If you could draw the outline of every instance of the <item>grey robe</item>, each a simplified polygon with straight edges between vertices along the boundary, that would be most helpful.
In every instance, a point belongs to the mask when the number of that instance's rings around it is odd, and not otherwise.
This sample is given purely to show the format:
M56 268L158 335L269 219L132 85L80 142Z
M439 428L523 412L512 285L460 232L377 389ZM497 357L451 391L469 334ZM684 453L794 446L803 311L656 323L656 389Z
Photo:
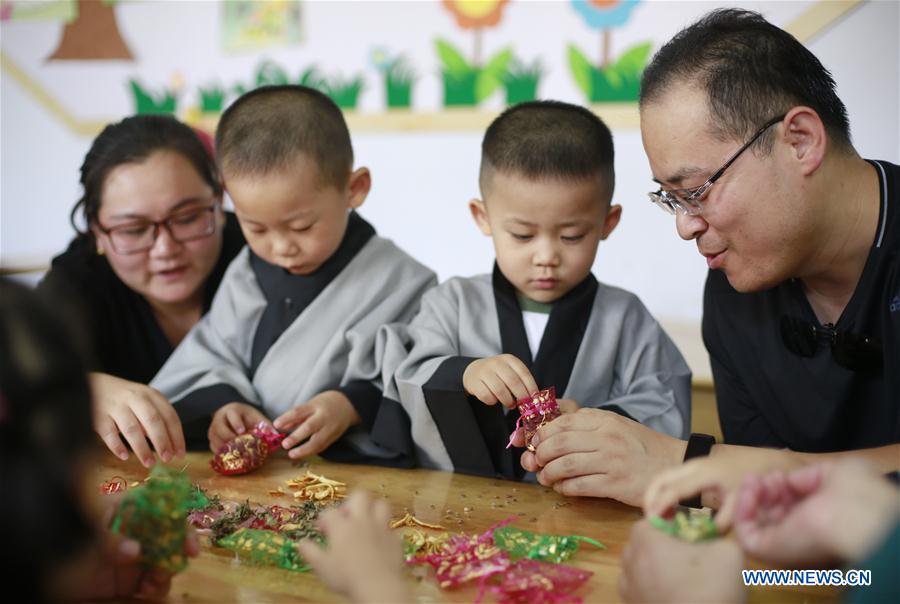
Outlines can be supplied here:
M228 268L208 314L192 329L150 384L171 399L184 424L209 416L219 406L235 400L255 404L271 419L327 390L347 387L351 381L377 377L373 359L376 333L382 324L408 321L417 310L422 294L436 283L435 275L388 240L372 235L347 263L268 347L254 358L254 338L268 303L254 272L249 249L245 248ZM349 432L342 441L364 457L390 458L396 453L373 445L365 422Z
M521 479L525 475L518 462L521 450L504 448L519 412L504 414L501 405L488 406L463 392L462 373L474 359L506 353L516 354L532 371L540 387L556 386L558 397L576 400L583 407L606 408L630 417L658 431L684 439L690 428L690 371L679 351L636 296L620 289L599 283L591 276L555 303L536 357L532 360L514 288L495 267L494 274L452 279L425 293L419 313L410 324L383 327L379 345L385 367L397 367L393 374L386 377L384 406L400 405L408 418L411 440L393 446L412 449L422 466L477 474ZM409 349L404 360L398 361L404 348Z

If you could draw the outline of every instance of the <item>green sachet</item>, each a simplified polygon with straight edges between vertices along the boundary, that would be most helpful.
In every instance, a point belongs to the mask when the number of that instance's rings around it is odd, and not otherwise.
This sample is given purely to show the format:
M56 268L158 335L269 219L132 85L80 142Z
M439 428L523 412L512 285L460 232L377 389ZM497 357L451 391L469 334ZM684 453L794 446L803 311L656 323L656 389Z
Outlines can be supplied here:
M711 517L706 514L688 514L679 510L671 521L658 517L652 517L648 520L655 527L679 539L690 542L699 542L719 537L719 533Z
M526 530L508 526L496 528L493 535L495 544L501 549L509 553L513 559L524 558L559 564L568 560L578 549L580 542L585 542L605 550L604 544L590 538L581 536L559 536L534 533Z
M256 529L242 528L217 541L216 545L235 551L241 560L261 565L270 565L297 572L304 572L310 569L299 553L295 542L274 531Z
M181 572L187 565L187 558L184 552L186 533L186 517L193 494L194 488L186 475L158 465L151 470L150 479L143 484L127 491L122 498L111 529L139 542L141 546L141 560L148 567L154 567L173 573Z

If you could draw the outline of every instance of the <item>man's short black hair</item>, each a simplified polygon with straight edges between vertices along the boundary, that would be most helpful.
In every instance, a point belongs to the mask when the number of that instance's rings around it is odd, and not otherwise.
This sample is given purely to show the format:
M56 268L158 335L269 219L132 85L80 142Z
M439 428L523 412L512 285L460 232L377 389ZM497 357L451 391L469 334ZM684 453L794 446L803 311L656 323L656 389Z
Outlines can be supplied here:
M350 135L341 110L328 96L317 90L299 85L261 86L241 96L222 115L216 132L216 151L223 175L227 178L250 176L260 176L289 167L301 153L307 155L317 163L321 184L344 188L352 170L353 153Z
M738 9L719 9L711 12L681 31L658 51L643 73L640 96L640 107L662 100L674 84L696 85L706 92L709 110L716 123L711 126L712 134L724 140L741 140L750 136L766 122L798 105L809 106L817 112L834 143L845 148L851 145L849 125L845 106L836 94L834 81L830 73L808 49L790 34L766 21L759 13ZM771 147L771 135L761 137L760 148Z
M566 181L579 181L589 178L600 178L610 199L615 188L613 135L600 118L586 108L562 102L545 100L520 103L506 110L490 124L483 139L480 184L483 196L492 174L496 172L518 175L532 180L551 179Z

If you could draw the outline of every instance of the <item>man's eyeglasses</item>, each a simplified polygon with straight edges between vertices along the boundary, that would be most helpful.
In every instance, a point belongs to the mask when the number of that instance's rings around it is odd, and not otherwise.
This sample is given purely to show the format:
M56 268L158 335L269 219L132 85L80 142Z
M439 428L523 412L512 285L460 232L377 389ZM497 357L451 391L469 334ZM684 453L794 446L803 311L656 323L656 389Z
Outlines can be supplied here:
M711 187L737 159L740 155L754 143L765 132L771 127L784 119L784 114L770 120L752 136L752 138L733 154L705 183L698 187L687 189L679 189L667 191L662 188L655 192L648 193L650 200L669 214L681 214L691 216L701 215L702 211L701 200Z
M218 203L214 201L213 205L187 209L176 212L160 221L139 220L107 228L98 222L97 227L108 236L115 251L120 254L132 254L146 251L152 248L158 236L160 227L164 227L175 241L182 243L210 236L214 233L216 228L215 213Z
M843 367L857 371L879 369L883 363L882 345L879 339L855 333L836 331L831 323L821 327L801 318L790 316L782 316L780 323L782 340L788 350L799 356L806 357L813 357L820 346L829 344L835 361Z

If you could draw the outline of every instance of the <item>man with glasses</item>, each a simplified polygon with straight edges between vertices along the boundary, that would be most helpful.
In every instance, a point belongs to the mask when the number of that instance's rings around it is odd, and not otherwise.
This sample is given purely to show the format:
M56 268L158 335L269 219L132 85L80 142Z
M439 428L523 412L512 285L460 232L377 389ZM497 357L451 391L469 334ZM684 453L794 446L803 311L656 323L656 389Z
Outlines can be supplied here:
M851 145L847 115L829 72L801 43L754 12L719 9L678 34L658 52L643 74L640 105L642 138L658 190L649 194L651 201L673 216L680 237L695 241L710 270L705 292L703 332L713 368L720 419L726 444L715 444L711 436L693 434L688 442L679 441L589 409L555 421L541 431L537 453L522 455L525 468L539 471L539 480L565 494L604 496L627 500L643 490L647 513L660 513L686 497L704 496L706 505L717 505L726 497L720 520L729 522L728 495L746 473L793 467L820 457L854 455L872 460L883 472L897 471L900 458L900 246L900 168L887 162L862 160ZM709 455L706 459L681 466L683 460ZM648 487L654 476L672 468Z

